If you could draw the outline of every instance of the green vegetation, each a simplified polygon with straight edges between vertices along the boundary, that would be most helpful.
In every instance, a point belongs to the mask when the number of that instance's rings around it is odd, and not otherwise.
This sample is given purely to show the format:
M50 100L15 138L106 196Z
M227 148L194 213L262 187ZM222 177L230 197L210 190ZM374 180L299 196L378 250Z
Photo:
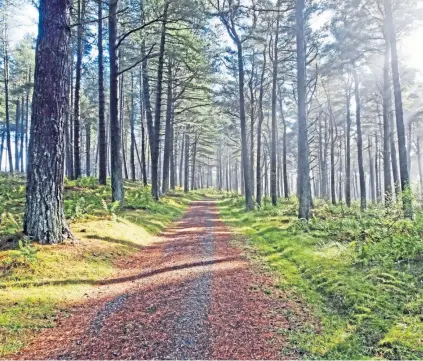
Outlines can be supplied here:
M172 222L181 217L191 200L195 199L196 195L186 195L180 192L174 192L156 202L152 201L150 189L142 187L140 183L130 182L125 184L127 197L126 206L122 209L110 201L110 186L98 186L95 178L83 178L77 181L67 181L65 187L65 207L66 215L76 240L61 245L41 246L24 239L21 233L25 199L25 184L23 178L0 176L0 183L0 319L0 356L17 351L40 329L52 326L58 312L65 312L70 302L74 303L83 300L94 290L95 282L113 276L117 271L117 262L124 257L127 257L154 241L154 236Z
M401 219L399 210L391 209L387 211L374 207L363 213L355 206L350 209L330 205L318 200L311 221L307 223L296 220L297 203L293 200L280 202L278 207L265 206L254 212L246 212L242 198L235 197L221 202L221 214L227 223L246 237L248 246L253 252L247 252L262 261L273 271L278 280L278 284L294 302L300 300L303 305L301 311L295 311L295 302L286 311L287 318L293 325L288 333L291 347L307 358L328 359L363 359L376 358L399 359L421 359L423 355L423 239L423 215L417 212L415 221ZM304 315L309 308L311 317Z

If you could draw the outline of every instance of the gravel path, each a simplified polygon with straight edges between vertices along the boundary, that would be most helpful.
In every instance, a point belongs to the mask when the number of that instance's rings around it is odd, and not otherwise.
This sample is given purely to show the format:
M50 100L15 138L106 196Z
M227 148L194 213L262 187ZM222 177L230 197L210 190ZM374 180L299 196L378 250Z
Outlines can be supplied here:
M284 343L280 330L288 327L284 314L288 305L281 295L275 293L269 296L268 288L273 287L270 279L262 273L255 271L243 256L241 250L231 245L232 235L220 220L215 202L210 200L193 203L182 220L162 234L157 242L123 263L118 277L100 282L98 294L107 294L103 298L96 297L73 309L71 317L61 320L54 329L46 330L33 343L16 355L14 359L281 359Z

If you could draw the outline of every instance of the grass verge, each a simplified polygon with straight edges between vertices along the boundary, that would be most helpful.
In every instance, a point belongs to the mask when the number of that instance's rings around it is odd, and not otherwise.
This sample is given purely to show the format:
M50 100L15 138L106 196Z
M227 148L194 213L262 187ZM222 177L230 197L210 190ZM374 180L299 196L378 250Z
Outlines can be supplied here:
M363 213L356 208L346 209L329 205L324 202L317 202L313 218L308 224L296 219L297 203L293 200L281 202L277 207L265 206L259 210L245 213L243 199L234 197L220 202L220 211L223 218L235 231L245 236L250 253L274 271L280 286L293 301L300 299L305 309L310 309L315 318L297 323L298 317L287 309L287 317L296 324L289 330L280 330L288 334L289 346L304 358L321 359L423 359L423 240L423 217L419 212L413 222L401 219L399 210L393 209L386 211L374 207Z
M20 233L25 200L25 186L23 178L0 176L0 329L0 357L16 352L37 334L43 328L52 327L59 313L66 314L66 310L70 305L84 300L86 296L95 286L94 282L113 276L118 270L116 262L122 258L127 257L153 242L154 236L171 223L182 216L191 201L199 197L195 194L184 194L178 191L163 197L158 203L152 200L149 189L136 182L126 182L126 206L122 209L110 201L110 186L98 186L94 178L84 178L77 181L66 182L65 191L65 212L77 242L51 246L42 246L25 241Z

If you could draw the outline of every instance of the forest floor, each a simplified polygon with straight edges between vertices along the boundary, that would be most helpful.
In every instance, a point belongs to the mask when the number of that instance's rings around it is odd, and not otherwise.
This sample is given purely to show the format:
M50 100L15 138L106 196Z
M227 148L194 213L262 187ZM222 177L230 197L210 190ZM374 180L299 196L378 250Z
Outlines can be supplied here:
M180 191L172 192L156 202L152 201L150 189L137 182L125 182L126 204L121 208L110 200L110 186L99 186L93 177L65 183L65 214L77 241L53 246L42 246L26 240L21 234L25 197L25 179L17 177L0 176L0 358L107 359L151 358L162 359L423 359L423 212L416 203L414 220L404 220L399 202L388 209L375 203L363 213L357 203L350 208L315 199L312 218L307 223L297 219L298 202L295 197L286 200L280 199L274 208L266 197L262 207L246 213L243 196L210 190L186 194Z
M295 354L283 353L285 341L282 331L295 326L286 320L287 309L293 311L298 305L288 303L282 292L277 290L269 276L245 258L241 249L232 244L233 235L220 219L216 200L204 200L193 202L182 219L162 232L153 243L120 262L118 274L97 282L96 288L92 289L86 300L76 305L57 318L54 328L46 329L30 344L12 357L18 359L252 359L270 359L293 358Z

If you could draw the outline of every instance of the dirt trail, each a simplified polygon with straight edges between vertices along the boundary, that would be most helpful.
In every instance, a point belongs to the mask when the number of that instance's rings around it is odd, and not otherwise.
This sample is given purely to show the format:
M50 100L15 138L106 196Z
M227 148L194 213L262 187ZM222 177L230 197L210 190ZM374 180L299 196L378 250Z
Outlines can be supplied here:
M136 256L122 263L119 277L103 281L98 287L98 295L103 293L109 296L89 301L73 310L71 317L61 320L55 328L43 332L33 343L16 355L17 359L281 359L284 341L279 331L288 327L283 310L288 305L274 295L267 295L262 289L272 284L270 280L259 272L254 271L239 249L230 245L231 235L219 218L216 203L210 200L193 203L182 220L161 235L159 242L140 251Z

